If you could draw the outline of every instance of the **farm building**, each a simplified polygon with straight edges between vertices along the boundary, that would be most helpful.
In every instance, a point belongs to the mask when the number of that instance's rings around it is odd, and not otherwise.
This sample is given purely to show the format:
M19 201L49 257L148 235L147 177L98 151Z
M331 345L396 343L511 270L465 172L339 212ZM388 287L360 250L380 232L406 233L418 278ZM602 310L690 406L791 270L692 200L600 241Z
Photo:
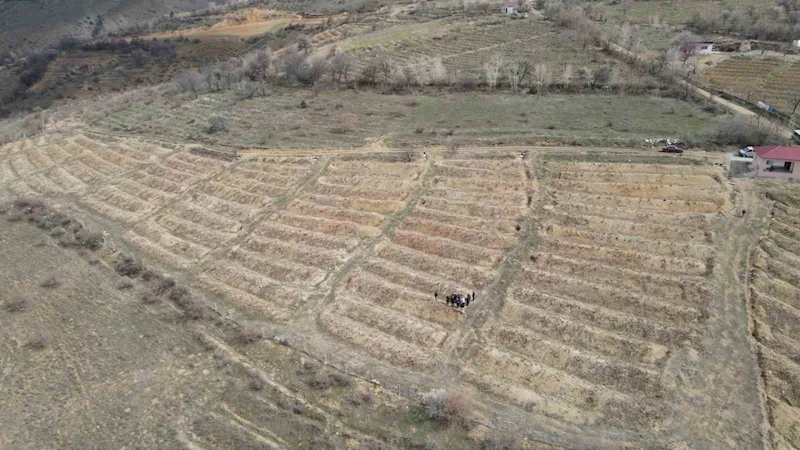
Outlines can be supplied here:
M796 170L796 163L800 161L800 147L778 146L766 146L762 147L755 147L755 158L753 162L755 166L755 176L765 178L790 179L795 179L800 178L800 171Z
M512 2L506 2L502 8L502 13L505 14L516 14L518 11L518 5Z
M695 42L694 54L709 54L713 53L714 49L714 43L710 42Z

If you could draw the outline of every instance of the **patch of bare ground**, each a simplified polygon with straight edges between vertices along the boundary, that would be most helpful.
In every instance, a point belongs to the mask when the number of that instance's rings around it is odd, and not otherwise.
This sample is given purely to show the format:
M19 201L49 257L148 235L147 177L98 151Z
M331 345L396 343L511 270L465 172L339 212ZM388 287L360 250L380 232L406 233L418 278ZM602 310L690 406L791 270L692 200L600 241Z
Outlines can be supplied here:
M800 234L800 211L798 205L775 202L771 212L772 217L767 231L762 237L759 247L751 253L750 295L754 325L753 333L758 342L757 352L765 388L773 448L792 448L800 446L800 435L797 431L800 426L800 343L797 338L800 327L800 272L797 268L800 261L800 246L796 243ZM779 197L790 202L791 198Z

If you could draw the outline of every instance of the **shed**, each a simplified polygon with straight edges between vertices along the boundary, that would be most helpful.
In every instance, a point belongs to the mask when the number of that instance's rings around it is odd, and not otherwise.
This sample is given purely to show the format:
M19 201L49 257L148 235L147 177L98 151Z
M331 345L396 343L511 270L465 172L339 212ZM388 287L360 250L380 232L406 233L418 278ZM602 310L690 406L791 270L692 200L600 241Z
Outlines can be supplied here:
M753 162L755 169L755 176L763 178L788 179L796 179L800 178L800 171L797 167L796 163L800 162L800 147L796 146L764 146L760 147L755 147L755 158Z
M512 2L506 2L502 8L502 13L505 14L516 14L518 11L518 5Z
M695 42L694 54L709 54L713 53L714 49L714 43L710 42Z

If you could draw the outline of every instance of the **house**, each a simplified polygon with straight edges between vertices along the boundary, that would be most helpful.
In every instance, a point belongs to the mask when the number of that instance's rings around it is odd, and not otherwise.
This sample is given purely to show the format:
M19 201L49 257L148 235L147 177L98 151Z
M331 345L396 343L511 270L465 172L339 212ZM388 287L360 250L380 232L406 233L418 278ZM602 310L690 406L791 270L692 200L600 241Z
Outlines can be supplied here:
M796 163L800 162L800 147L796 146L792 147L786 146L765 146L763 147L755 147L755 158L753 162L755 169L755 176L763 178L790 179L800 179L800 169L797 169Z
M509 2L504 4L502 8L502 13L505 14L514 14L518 13L518 7L515 3Z
M708 42L695 42L694 53L697 54L709 54L713 53L714 49L714 43Z

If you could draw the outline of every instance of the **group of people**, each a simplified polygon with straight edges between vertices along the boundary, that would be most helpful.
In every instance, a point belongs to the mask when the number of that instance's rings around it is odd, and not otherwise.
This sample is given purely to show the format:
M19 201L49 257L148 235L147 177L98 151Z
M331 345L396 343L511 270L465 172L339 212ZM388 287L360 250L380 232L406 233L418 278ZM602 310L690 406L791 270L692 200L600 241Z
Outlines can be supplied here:
M471 295L469 294L464 295L459 293L455 292L449 295L445 296L445 301L447 305L463 309L468 306L471 302L475 300L475 292L473 291ZM434 295L435 300L438 301L438 292L435 292Z

